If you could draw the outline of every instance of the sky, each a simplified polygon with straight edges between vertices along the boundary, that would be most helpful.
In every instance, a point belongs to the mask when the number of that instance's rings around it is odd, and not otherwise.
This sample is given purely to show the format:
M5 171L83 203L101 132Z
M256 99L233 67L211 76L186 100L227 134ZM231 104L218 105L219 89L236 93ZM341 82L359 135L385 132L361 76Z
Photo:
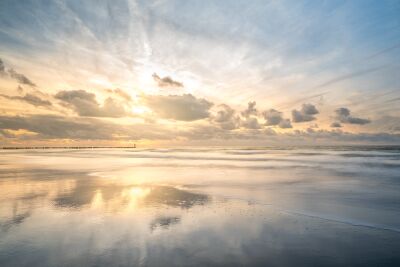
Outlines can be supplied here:
M63 0L1 0L0 5L0 146L63 145L120 145L161 146L190 145L246 145L250 146L320 144L400 144L400 0L308 1L265 0L261 1L205 1Z

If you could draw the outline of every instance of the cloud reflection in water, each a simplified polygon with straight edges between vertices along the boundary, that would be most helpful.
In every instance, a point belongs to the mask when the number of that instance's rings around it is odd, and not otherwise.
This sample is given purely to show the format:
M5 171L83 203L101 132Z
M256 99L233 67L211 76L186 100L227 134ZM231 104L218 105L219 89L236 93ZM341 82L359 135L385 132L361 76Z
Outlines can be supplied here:
M81 208L100 201L104 202L105 207L112 203L114 204L118 203L121 209L133 203L137 206L145 207L146 206L157 206L164 205L188 209L195 205L204 205L209 201L209 197L205 195L191 192L169 186L149 185L134 185L132 186L128 185L110 184L98 182L92 179L87 180L79 179L76 184L76 187L71 191L57 196L54 200L56 207Z

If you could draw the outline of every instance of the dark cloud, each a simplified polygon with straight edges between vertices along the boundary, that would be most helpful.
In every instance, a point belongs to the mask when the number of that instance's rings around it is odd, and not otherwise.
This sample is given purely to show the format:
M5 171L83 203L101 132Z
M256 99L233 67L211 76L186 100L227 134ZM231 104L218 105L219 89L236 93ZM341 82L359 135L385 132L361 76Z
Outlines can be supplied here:
M292 113L292 118L293 122L305 122L315 120L315 117L313 116L303 114L302 112L297 110L293 110Z
M35 84L23 74L16 72L14 69L10 68L6 71L5 65L1 58L0 59L0 76L8 76L22 84L28 85L32 87L36 87L36 84Z
M371 122L369 119L364 119L351 116L350 111L349 109L345 108L340 108L336 110L335 111L335 119L342 123L349 124L355 124L362 125L367 124Z
M270 109L270 110L265 111L261 114L263 115L265 120L266 120L266 125L268 126L272 126L277 125L281 122L283 118L282 116L282 112L280 112L274 109Z
M319 113L319 112L314 105L310 104L303 104L302 107L301 111L303 114L310 115L315 115Z
M258 116L258 111L255 106L256 106L256 102L254 101L249 101L246 110L242 111L241 114L244 119L243 119L240 124L242 128L243 127L247 129L258 129L262 128L258 121L257 114Z
M34 106L51 106L52 104L50 101L42 99L32 94L28 93L24 95L26 96L10 96L2 94L0 94L1 97L6 98L12 100L16 100L26 102Z
M283 117L283 113L279 111L274 109L269 109L271 110L264 111L262 114L266 122L265 125L268 126L278 126L281 128L293 128L289 119L284 119Z
M340 128L343 126L338 122L334 122L332 123L331 123L330 127L335 128Z
M186 94L182 95L170 95L166 96L162 95L147 95L142 97L147 107L148 107L161 117L161 118L178 120L183 121L192 121L207 118L209 117L209 110L213 104L205 99L197 98L190 94Z
M19 83L31 86L32 87L36 87L36 84L35 84L23 74L17 72L13 69L8 69L8 73L10 76L12 78L18 81Z
M212 120L220 125L221 128L228 130L232 130L238 128L240 125L240 120L239 116L236 115L236 111L229 106L224 104L222 104L217 107L218 109L216 113L213 117Z
M336 110L335 111L336 115L339 116L347 117L350 116L350 110L346 108L340 108Z
M290 120L288 119L284 119L279 123L279 127L283 129L293 128L292 127L292 125Z
M0 116L0 130L25 130L36 133L35 139L62 139L85 140L128 140L151 139L161 140L174 138L176 133L172 132L166 128L155 124L147 124L121 125L93 118L71 117L65 117L53 115L29 115L25 116Z
M68 107L73 109L78 115L86 117L123 117L129 115L126 111L123 105L119 103L114 99L110 97L105 100L102 107L97 101L95 94L87 92L83 90L73 90L69 91L61 91L57 93L54 97L57 99L61 100L64 105Z
M249 117L247 118L241 122L241 126L247 129L260 129L261 127L261 125L259 123L257 118L255 117Z
M345 143L349 142L353 144L358 143L373 142L382 144L399 143L400 139L400 134L377 133L371 134L361 133L357 134L344 132L340 130L316 130L309 128L305 131L296 130L292 132L284 134L279 134L270 129L243 129L239 131L231 131L225 130L215 125L205 125L207 124L194 125L183 130L170 129L165 126L154 124L145 124L121 125L100 119L94 118L72 117L66 117L51 115L29 115L27 116L0 116L0 135L8 139L31 140L67 139L76 140L137 140L143 139L154 140L165 140L184 139L198 141L203 140L209 144L211 139L219 141L218 142L230 140L233 142L256 142L256 144L279 143L296 144L313 143L317 142L323 144ZM11 132L8 130L24 130L35 133L37 135L19 135Z
M216 117L215 115L214 119L217 122L225 122L231 120L235 113L235 110L233 109L229 106L225 104L222 104L217 107L221 108L217 111Z
M319 113L319 112L314 105L310 104L303 104L301 110L292 110L292 121L295 122L306 122L316 120L315 115Z
M170 77L168 76L161 78L158 74L154 73L153 73L152 77L157 83L159 87L183 87L183 84L180 82L174 80Z
M18 85L17 90L20 94L21 93L24 91L24 88L20 85Z
M256 103L255 101L250 101L252 102L248 102L248 106L247 109L242 112L241 113L243 117L247 118L252 115L257 116L258 114L258 112L256 108L255 109Z
M99 121L89 120L84 121L66 117L47 115L32 115L30 116L0 116L0 129L4 130L25 130L39 134L39 138L48 139L63 139L67 138L76 139L112 139L112 133L109 127Z
M6 74L5 70L5 66L1 58L0 59L0 76L2 76Z

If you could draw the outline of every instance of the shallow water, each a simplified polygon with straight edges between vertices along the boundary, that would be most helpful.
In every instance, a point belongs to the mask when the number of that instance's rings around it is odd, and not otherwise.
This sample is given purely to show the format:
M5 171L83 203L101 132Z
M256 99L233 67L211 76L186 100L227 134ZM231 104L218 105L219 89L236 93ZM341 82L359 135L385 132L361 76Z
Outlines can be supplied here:
M160 149L136 150L110 149L82 150L13 150L0 152L0 266L400 266L400 149L384 147L374 148L347 147L343 148L254 149Z

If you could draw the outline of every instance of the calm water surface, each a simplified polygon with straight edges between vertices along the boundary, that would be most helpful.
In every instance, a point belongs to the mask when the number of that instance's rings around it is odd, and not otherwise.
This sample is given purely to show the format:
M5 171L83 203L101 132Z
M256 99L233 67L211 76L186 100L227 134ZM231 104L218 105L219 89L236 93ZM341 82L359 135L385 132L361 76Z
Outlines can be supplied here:
M242 266L400 266L400 150L384 148L365 149L356 148L306 149L196 149L114 150L110 149L84 150L19 150L0 152L0 266Z

